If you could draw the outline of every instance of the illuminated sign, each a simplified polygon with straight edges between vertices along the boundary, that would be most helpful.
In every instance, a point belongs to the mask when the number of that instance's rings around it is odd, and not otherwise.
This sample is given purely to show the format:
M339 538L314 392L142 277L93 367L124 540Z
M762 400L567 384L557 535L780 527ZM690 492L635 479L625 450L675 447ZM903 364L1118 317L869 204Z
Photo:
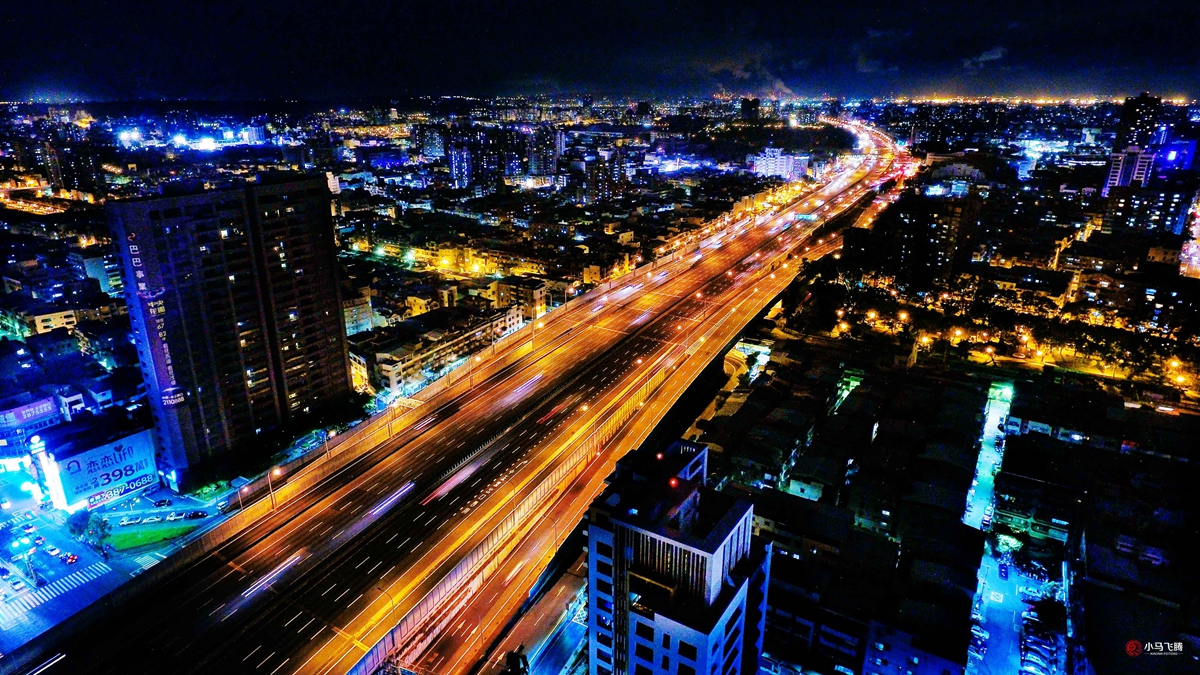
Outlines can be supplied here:
M107 443L65 459L56 459L51 452L36 453L49 486L52 501L57 508L74 511L84 507L92 509L157 481L154 447L151 430L144 430L129 436Z
M0 427L18 427L43 420L60 413L52 396L25 405L0 412Z
M126 236L129 266L136 285L136 293L145 324L147 338L151 345L151 359L161 402L166 406L173 406L185 402L184 392L178 387L173 365L166 320L166 308L163 298L166 292L160 277L160 272L154 259L143 256L135 232Z

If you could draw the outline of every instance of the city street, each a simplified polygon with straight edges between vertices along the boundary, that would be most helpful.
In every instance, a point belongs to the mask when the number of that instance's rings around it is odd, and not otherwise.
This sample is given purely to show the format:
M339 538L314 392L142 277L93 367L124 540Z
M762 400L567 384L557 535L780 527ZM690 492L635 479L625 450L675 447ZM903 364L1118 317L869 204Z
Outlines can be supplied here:
M994 478L1001 465L1003 454L1000 442L1003 437L1000 428L1011 407L1012 395L1012 385L1008 383L994 383L990 389L985 415L985 421L980 442L980 449L973 485L968 495L968 500L963 522L977 529L988 530L983 524L985 515L994 502Z
M877 179L889 166L891 155L870 154L856 170L820 189L813 198L795 205L662 268L591 301L591 311L567 310L538 334L534 357L473 389L455 405L432 411L425 421L393 440L385 459L340 487L301 499L278 529L240 551L217 552L171 582L179 585L168 608L148 601L140 638L150 661L163 658L201 672L216 663L244 663L261 672L326 672L346 669L438 584L460 558L469 552L553 470L569 440L588 430L666 357L680 349L726 309L744 323L754 316L760 304L744 302L758 293L760 280L777 291L791 278L764 265L803 241L804 227L784 233L798 207L826 216L865 191L862 181ZM47 672L130 672L127 660L109 655L104 630L75 642Z

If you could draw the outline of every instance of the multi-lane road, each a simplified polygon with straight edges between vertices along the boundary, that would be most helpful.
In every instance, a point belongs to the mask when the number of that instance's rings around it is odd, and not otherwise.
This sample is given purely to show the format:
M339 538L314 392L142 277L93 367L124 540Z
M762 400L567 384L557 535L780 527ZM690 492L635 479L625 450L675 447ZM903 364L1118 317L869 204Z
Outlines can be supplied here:
M577 305L549 315L534 336L532 352L516 364L480 381L467 393L431 411L365 461L282 510L280 514L227 543L93 629L67 640L25 669L26 673L204 673L218 671L290 675L294 673L345 673L441 580L456 560L533 489L566 448L668 356L691 344L714 320L745 309L759 282L776 289L785 274L765 266L786 250L804 251L802 233L855 201L891 169L892 148L881 135L860 130L865 146L859 165L777 213L732 224L720 240Z

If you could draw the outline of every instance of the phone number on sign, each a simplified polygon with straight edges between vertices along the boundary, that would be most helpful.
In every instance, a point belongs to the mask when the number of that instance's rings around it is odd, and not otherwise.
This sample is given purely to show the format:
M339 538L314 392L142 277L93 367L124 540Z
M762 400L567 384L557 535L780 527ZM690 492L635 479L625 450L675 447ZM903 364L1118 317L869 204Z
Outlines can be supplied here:
M88 501L89 508L95 507L117 498L131 491L148 485L155 482L155 476L151 474L146 474L129 481L123 485L118 487L105 490L89 496Z

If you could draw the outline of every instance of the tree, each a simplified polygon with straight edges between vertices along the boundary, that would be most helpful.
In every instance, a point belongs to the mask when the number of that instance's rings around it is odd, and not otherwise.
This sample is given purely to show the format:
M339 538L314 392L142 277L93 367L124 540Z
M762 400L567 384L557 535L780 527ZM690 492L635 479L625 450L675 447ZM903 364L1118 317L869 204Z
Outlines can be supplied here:
M67 519L66 524L69 534L76 538L80 538L87 532L90 516L90 512L85 510L81 510L74 513Z
M87 523L87 540L91 543L97 546L102 546L104 542L111 536L111 528L110 523L97 512L92 512Z

